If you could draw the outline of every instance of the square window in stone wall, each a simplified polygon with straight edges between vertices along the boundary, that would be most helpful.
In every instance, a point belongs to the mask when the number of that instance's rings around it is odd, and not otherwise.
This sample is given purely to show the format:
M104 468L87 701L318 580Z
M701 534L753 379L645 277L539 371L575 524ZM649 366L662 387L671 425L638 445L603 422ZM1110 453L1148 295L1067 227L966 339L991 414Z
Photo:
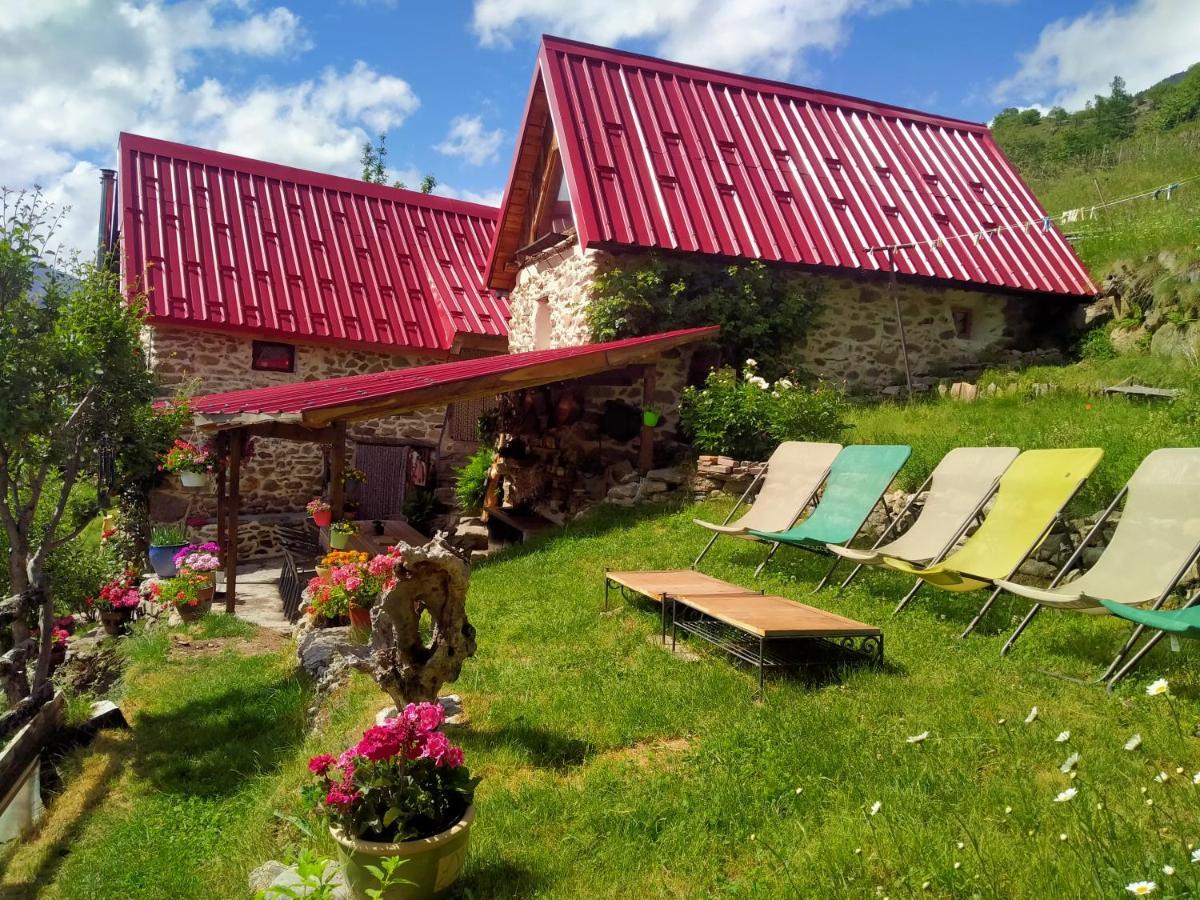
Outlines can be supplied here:
M252 344L252 369L262 371L283 372L290 373L295 371L295 347L289 344L254 340Z
M973 311L970 309L956 306L951 308L951 313L955 335L959 339L971 339L973 335Z

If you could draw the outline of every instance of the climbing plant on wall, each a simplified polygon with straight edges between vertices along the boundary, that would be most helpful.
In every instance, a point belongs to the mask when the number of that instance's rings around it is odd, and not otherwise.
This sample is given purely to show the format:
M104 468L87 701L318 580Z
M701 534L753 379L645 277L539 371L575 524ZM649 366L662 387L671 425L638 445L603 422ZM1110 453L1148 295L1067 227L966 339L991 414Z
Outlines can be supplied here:
M820 310L820 292L816 285L753 261L743 265L702 265L650 255L610 269L597 276L588 310L589 326L594 340L601 341L711 324L722 326L718 341L726 361L740 367L749 358L756 359L767 378L787 373L789 352L804 335Z

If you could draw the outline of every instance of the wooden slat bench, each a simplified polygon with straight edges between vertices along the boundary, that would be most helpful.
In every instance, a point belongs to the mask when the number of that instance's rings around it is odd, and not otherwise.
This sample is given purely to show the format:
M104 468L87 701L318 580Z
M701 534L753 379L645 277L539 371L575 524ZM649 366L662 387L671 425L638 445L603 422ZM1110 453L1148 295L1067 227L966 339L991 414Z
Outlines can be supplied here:
M766 668L795 668L836 665L851 658L879 664L883 658L883 636L880 628L779 596L765 595L673 594L668 597L672 612L672 647L680 631L700 637L735 657L758 667L758 696L762 695Z
M690 569L678 570L648 571L605 571L604 610L609 608L610 589L614 584L624 594L631 592L661 606L661 629L664 640L669 619L666 598L687 594L746 596L761 597L763 592L744 588Z

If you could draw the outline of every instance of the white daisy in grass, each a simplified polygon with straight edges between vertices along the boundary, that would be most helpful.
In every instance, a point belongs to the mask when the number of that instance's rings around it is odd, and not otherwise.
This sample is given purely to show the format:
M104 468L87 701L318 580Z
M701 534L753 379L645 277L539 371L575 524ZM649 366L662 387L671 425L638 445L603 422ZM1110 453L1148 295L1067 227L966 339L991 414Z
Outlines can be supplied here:
M1123 748L1127 751L1133 751L1139 748L1142 742L1142 736L1138 733L1134 733L1125 743Z
M1074 787L1070 787L1059 793L1054 799L1054 802L1062 803L1070 801L1078 794L1078 790Z
M1064 730L1055 738L1056 742L1063 743L1069 741L1070 737L1070 730Z
M1200 772L1196 772L1192 777L1192 783L1196 785L1200 785Z
M1075 752L1068 757L1059 768L1062 773L1066 774L1071 772L1078 764L1080 760L1080 753Z
M1126 890L1130 893L1136 896L1146 896L1152 894L1157 888L1156 882L1151 881L1141 881L1131 883L1126 886Z
M1200 848L1192 850L1191 857L1191 861L1194 863L1200 863Z
M1032 724L1038 717L1039 711L1037 706L1034 705L1025 719L1025 724Z
M929 736L929 731L925 731L919 734L906 737L906 742L909 744L919 744L925 741Z
M1170 777L1168 773L1164 771L1160 771L1155 777L1154 780L1159 783L1165 783Z
M869 814L870 816L874 816L878 814L882 807L881 801L877 801L870 807Z
M1147 686L1146 691L1147 695L1152 696L1157 696L1167 693L1169 689L1169 682L1164 678L1159 678Z
M1162 868L1163 874L1167 876L1173 876L1176 871L1174 867L1166 863Z

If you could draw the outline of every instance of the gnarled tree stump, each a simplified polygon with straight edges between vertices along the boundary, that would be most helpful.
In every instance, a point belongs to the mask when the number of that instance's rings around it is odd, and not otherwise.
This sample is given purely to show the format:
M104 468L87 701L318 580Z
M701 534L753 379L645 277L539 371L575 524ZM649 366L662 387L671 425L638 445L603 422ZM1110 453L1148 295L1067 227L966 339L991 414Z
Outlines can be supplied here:
M443 543L440 536L422 547L413 547L402 543L397 545L403 556L403 565L396 568L398 583L392 591L378 598L372 608L371 655L364 666L400 709L410 702L435 701L442 685L456 680L466 659L476 651L475 629L468 621L465 608L469 577L468 566ZM427 646L420 635L421 616L427 610L433 627L430 642Z

